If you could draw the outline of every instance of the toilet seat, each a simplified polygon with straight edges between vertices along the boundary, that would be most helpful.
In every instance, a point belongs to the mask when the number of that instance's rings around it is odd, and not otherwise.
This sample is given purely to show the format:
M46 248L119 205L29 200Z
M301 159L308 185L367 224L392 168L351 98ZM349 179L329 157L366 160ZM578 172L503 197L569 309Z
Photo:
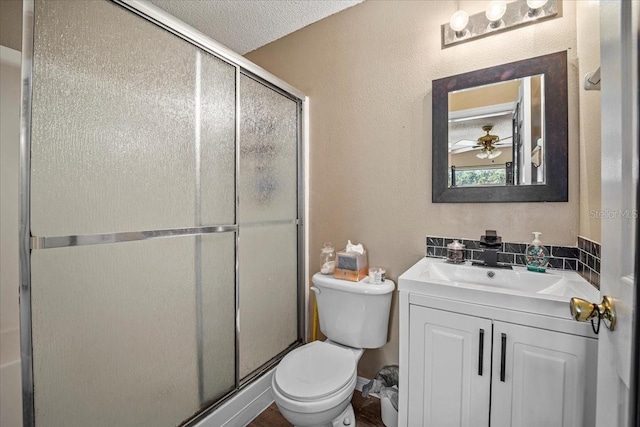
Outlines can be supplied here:
M308 402L320 400L336 393L342 390L353 381L356 371L356 359L354 353L348 349L319 341L315 341L292 351L283 358L276 370L273 382L279 392L290 399L302 402Z

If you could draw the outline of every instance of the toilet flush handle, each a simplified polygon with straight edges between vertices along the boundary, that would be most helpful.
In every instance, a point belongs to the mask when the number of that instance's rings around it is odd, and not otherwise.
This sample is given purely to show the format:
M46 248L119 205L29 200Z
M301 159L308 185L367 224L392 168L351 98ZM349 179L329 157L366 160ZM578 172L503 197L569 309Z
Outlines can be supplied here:
M321 293L320 289L316 288L318 287L313 286L312 285L310 289L318 295Z

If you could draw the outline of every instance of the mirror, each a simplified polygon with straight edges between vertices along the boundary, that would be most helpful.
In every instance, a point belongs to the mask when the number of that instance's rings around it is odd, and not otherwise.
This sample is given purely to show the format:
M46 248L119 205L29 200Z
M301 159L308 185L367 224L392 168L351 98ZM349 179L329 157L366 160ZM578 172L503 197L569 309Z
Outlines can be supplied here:
M530 185L544 184L544 141L542 134L544 119L544 107L541 102L544 88L544 75L538 74L508 81L450 92L448 96L448 187L468 186L472 187L483 186Z
M433 81L433 137L432 141L433 159L433 202L497 202L568 201L568 160L567 156L568 138L567 73L566 51L548 55L437 80Z

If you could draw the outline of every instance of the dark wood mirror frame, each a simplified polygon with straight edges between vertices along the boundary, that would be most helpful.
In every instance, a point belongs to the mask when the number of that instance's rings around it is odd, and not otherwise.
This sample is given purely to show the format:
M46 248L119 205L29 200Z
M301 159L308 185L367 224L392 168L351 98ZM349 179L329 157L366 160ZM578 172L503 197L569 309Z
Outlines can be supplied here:
M530 202L568 202L568 121L567 52L563 51L529 59L453 76L433 81L432 98L432 199L433 203ZM530 76L544 73L545 156L545 184L448 188L448 119L449 115L448 100L449 92Z

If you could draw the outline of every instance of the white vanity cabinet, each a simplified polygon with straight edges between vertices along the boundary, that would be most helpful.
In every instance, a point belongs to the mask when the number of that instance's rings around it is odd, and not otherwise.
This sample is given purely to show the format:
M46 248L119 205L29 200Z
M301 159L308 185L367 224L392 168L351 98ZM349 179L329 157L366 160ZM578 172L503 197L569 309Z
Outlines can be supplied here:
M493 362L491 420L491 426L509 426L516 427L539 426L577 427L595 426L595 391L594 384L597 362L597 339L590 338L524 326L495 321L493 333Z
M465 289L458 283L449 290L437 283L432 273L424 283L413 279L420 275L410 269L399 280L400 304L400 365L399 426L406 427L590 427L594 426L596 391L593 386L596 377L597 355L597 338L589 325L570 320L567 295L556 299L544 297L541 302L524 294L499 292L495 294L485 286L477 289ZM580 287L571 283L571 293Z
M487 426L489 421L489 409L491 366L491 336L492 324L491 320L412 305L410 309L409 344L409 357L410 371L408 387L410 402L408 409L408 426Z

